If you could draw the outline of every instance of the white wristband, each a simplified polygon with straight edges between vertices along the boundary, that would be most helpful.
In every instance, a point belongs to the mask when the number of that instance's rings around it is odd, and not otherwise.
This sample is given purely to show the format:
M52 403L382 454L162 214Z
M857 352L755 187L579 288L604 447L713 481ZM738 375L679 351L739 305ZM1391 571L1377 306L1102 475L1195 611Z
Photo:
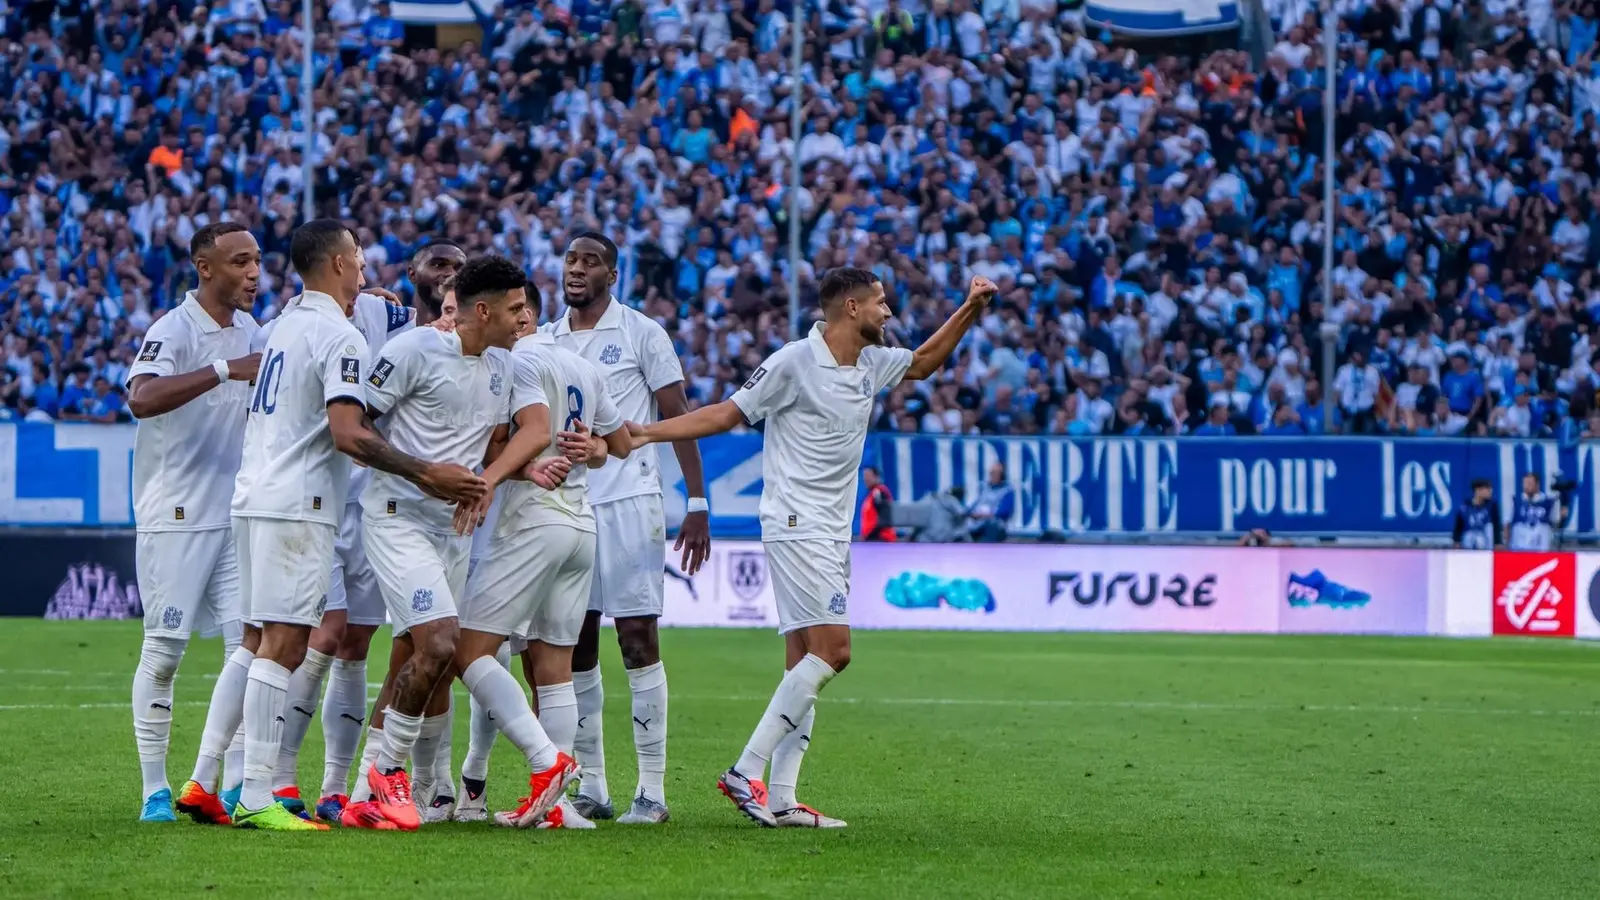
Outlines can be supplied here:
M708 512L709 508L706 498L702 497L689 497L687 501L687 513L703 513Z
M221 359L216 359L211 364L220 384L224 384L228 382L230 377L230 371L228 361Z

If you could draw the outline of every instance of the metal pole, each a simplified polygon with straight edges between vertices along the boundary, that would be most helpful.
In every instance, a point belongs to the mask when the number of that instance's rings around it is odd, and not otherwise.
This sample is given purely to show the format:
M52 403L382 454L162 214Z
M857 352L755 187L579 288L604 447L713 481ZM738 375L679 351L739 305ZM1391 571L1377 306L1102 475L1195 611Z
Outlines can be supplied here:
M802 110L804 99L802 71L805 0L793 0L793 12L791 26L791 105L790 128L792 149L789 167L790 183L788 189L789 241L789 267L787 281L789 297L789 337L791 341L800 339L801 333L799 292L800 288L799 268L801 257L801 215L800 192L802 188L801 164L799 147L803 120Z
M303 220L308 222L315 217L314 184L315 179L313 157L315 144L314 107L314 17L312 0L302 0L301 6L303 34L303 61L301 79L301 113L304 136L302 167L302 208Z
M1322 272L1324 314L1329 311L1333 302L1334 241L1336 192L1335 179L1336 153L1338 18L1334 2L1324 3L1324 23L1325 86L1323 108L1324 230ZM1334 366L1335 336L1324 332L1323 397L1324 423L1330 426L1333 421L1332 387Z

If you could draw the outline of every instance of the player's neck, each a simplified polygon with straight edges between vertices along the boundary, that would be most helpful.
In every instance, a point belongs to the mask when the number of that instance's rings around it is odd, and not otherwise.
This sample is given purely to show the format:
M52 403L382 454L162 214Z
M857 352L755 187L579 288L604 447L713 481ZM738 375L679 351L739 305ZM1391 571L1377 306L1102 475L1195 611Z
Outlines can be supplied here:
M467 323L457 323L455 332L460 342L462 354L466 356L481 356L489 346L486 336L477 328Z
M233 323L233 308L219 296L213 296L202 286L195 294L197 302L201 307L219 326L224 328L231 327Z
M429 326L441 317L435 314L425 303L419 301L413 303L414 322L417 327Z
M591 330L596 327L601 318L609 309L613 299L608 295L583 307L569 306L569 319L571 330L575 331L584 330Z
M352 296L346 300L339 296L341 288L336 282L323 282L319 279L312 278L303 280L303 293L322 293L332 298L344 312L347 317L351 315L356 298Z
M853 367L857 364L860 354L866 345L858 330L845 321L836 325L824 326L823 339L837 363L840 367Z

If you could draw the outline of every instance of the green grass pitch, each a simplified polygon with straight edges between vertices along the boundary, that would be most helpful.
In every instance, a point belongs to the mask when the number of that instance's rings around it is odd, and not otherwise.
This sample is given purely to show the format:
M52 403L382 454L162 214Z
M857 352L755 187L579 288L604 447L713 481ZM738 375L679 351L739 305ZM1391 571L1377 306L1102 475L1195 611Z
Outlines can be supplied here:
M1595 833L1600 656L1577 642L1145 635L858 633L854 665L823 694L800 797L852 824L844 833L758 830L713 789L717 774L734 760L777 679L782 643L770 632L675 630L662 636L672 691L668 791L675 821L653 830L603 824L598 832L534 833L458 824L404 834L269 835L192 825L138 825L139 785L127 701L140 636L138 623L3 621L0 634L0 898L370 897L907 898L1594 898L1600 863ZM170 778L178 786L191 765L221 644L197 641L178 678ZM627 691L614 648L607 648L607 749L611 787L625 797L634 782ZM490 777L491 808L512 804L526 776L518 753L501 740ZM302 757L302 786L311 794L320 780L321 728L315 724ZM466 751L465 716L457 718L456 760Z

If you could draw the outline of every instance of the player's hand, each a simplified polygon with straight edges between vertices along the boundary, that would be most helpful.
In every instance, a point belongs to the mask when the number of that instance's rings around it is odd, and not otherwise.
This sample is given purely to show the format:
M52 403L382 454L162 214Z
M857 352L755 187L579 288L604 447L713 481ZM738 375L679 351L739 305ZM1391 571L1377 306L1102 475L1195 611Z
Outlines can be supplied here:
M457 464L436 463L429 466L416 482L423 491L437 498L460 504L469 504L491 495L487 482L478 475L465 467Z
M230 380L254 381L258 374L261 358L261 353L257 352L227 362Z
M372 286L368 286L363 288L361 292L375 296L394 306L401 307L405 305L399 296L391 291L380 287Z
M630 452L654 442L648 430L649 426L630 421L625 423L625 428L630 438Z
M685 574L693 576L709 557L710 543L709 516L707 512L689 512L685 517L680 527L674 547L674 552L682 552L680 567Z
M457 534L463 536L471 535L477 528L483 525L493 501L494 493L490 491L475 501L458 504L453 515L453 527Z
M573 462L564 456L558 456L533 461L526 466L523 473L526 480L546 490L553 490L563 485L573 466Z
M966 302L982 307L987 306L998 292L998 286L988 278L981 276L974 276L971 283L967 297Z
M595 460L595 441L589 428L578 420L572 429L560 432L557 437L558 447L564 457L573 463L592 464ZM603 455L599 461L603 464Z

